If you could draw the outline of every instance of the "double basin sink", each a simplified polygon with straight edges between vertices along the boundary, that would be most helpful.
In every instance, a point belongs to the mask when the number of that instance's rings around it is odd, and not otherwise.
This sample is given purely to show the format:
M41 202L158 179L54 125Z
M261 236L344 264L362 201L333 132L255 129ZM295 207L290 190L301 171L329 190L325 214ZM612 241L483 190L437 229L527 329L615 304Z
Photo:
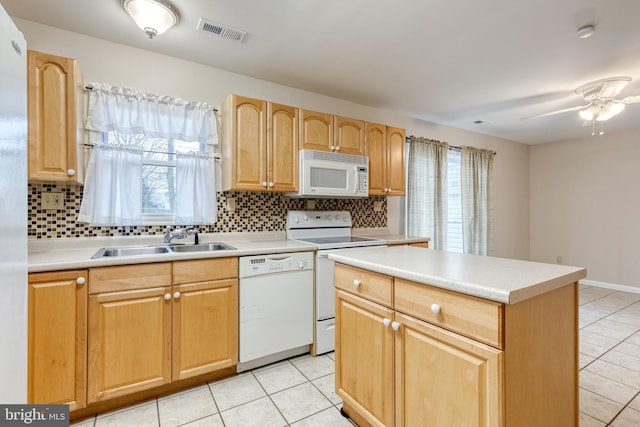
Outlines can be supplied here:
M200 252L226 250L235 250L236 248L221 242L213 242L213 243L181 245L145 246L141 246L135 247L131 246L115 247L102 248L91 257L93 259L105 257L115 257L141 255L149 255L169 253L183 253Z

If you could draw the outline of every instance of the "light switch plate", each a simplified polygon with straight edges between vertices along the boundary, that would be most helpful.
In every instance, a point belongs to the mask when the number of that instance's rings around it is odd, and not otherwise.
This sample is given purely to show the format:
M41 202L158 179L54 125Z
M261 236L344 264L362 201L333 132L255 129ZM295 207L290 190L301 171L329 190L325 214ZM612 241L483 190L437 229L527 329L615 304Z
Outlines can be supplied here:
M227 211L230 212L234 212L236 208L236 199L234 198L227 198Z
M60 192L42 192L41 195L41 201L42 209L49 210L59 210L64 209L64 194Z
M306 200L306 209L310 210L314 210L316 207L316 201L314 200Z
M375 201L374 204L374 211L378 212L382 211L383 203L382 201Z

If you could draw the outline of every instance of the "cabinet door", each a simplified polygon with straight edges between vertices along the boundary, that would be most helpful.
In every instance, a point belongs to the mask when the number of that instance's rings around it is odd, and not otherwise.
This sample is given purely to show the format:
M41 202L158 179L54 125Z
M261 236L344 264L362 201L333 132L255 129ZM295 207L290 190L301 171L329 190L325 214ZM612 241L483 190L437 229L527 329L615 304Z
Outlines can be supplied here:
M334 134L333 121L334 119L332 115L313 111L300 109L299 111L300 119L300 137L299 141L301 149L307 149L319 151L333 151L334 147Z
M268 108L269 125L268 130L267 167L268 185L268 189L281 192L293 192L298 190L298 109L294 107L269 103Z
M336 291L336 309L335 350L336 362L335 385L337 394L367 422L376 426L392 426L394 417L393 401L394 389L393 349L394 345L393 330L384 324L384 319L392 319L393 311L387 308L341 291Z
M76 116L81 113L81 95L77 95L83 84L76 60L28 50L28 175L30 180L77 182L81 181L77 168L78 144L82 122Z
M500 388L502 372L502 351L466 338L432 325L414 319L396 312L395 320L401 324L395 336L396 390L396 426L417 426L422 425L445 426L503 426L503 394Z
M346 154L363 156L366 154L365 143L365 129L363 121L343 117L335 116L334 120L335 126L335 152L342 154Z
M386 180L387 130L386 126L372 123L365 123L366 137L366 149L369 160L369 195L386 195Z
M224 161L223 166L227 168L223 176L223 189L234 189L244 191L255 191L266 190L267 173L266 169L267 151L266 137L267 115L267 105L266 101L234 95L230 95L225 102L223 109L224 126L223 133L223 153Z
M386 186L388 189L387 195L405 195L405 165L406 133L405 129L387 127L386 160Z
M141 290L105 293L89 296L89 334L88 401L91 403L162 385L171 381L171 287L159 287Z
M231 279L173 286L173 343L172 380L187 378L237 365L238 353L238 279Z
M28 402L36 404L68 404L71 411L83 408L86 404L86 362L87 346L86 335L87 313L87 271L81 270L56 273L29 274L28 309Z

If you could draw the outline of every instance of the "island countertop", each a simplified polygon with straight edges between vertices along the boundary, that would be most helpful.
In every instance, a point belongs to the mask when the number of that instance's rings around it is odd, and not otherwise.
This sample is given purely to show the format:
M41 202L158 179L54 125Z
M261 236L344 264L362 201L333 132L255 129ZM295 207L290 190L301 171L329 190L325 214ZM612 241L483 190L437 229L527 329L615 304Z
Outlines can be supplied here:
M444 289L508 304L514 304L559 288L586 277L586 268L575 267L486 256L472 255L406 246L397 246L363 250L342 251L329 254L329 258L340 263Z

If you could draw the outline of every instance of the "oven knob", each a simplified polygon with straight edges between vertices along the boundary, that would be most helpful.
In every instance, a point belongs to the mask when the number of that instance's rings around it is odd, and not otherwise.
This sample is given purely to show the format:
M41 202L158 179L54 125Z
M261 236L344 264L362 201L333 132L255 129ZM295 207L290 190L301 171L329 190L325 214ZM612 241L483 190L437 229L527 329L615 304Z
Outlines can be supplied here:
M296 224L299 223L299 219L298 217L294 217L293 220Z
M343 222L348 222L348 218L346 217L344 217L343 220Z
M310 218L306 215L304 215L303 218L304 221L306 221Z
M335 219L338 220L340 220L340 216L338 213L336 216L335 214Z
M332 216L331 215L327 215L326 219L329 221L333 220L332 219Z
M305 268L305 264L304 261L300 261L298 264L298 268L300 269L304 269Z

